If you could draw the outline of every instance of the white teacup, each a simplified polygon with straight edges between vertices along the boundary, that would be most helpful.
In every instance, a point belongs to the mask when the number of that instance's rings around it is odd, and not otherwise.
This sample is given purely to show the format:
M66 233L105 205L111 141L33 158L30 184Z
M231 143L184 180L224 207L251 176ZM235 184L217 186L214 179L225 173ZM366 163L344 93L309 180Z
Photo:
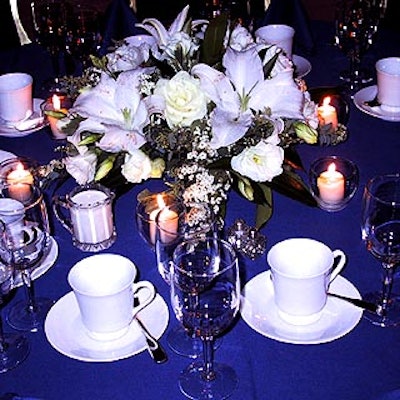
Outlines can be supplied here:
M377 97L383 111L394 112L400 112L400 57L390 57L379 60L376 64L377 80L378 93Z
M274 290L274 298L280 317L288 323L296 325L305 325L316 322L320 318L327 299L327 292L329 285L337 276L344 267L346 260L345 254L340 250L332 250L324 244L315 240L306 238L291 238L275 244L268 253L267 260L270 266ZM339 258L336 265L335 258Z
M292 59L293 36L294 38L295 30L291 26L280 24L271 24L258 28L255 32L255 36L257 41L275 45L279 47L284 51L288 58Z
M8 73L0 76L0 118L1 118L8 123L18 122L28 118L32 115L33 111L32 89L33 79L31 75L24 73Z
M134 283L137 273L135 265L128 259L120 255L115 254L103 253L84 258L73 266L68 275L68 281L73 290L78 303L83 324L86 328L89 336L96 340L106 341L118 339L128 332L129 326L136 314L153 301L155 294L155 289L152 283L145 281ZM135 295L140 301L139 305L134 305Z

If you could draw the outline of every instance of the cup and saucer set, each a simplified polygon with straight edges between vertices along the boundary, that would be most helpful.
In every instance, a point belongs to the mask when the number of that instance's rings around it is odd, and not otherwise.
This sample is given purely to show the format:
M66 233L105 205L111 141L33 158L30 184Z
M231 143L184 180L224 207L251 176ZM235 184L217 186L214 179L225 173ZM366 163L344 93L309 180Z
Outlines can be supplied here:
M48 123L42 112L41 107L44 99L32 98L32 91L33 79L31 75L24 73L16 72L4 74L0 76L0 136L13 137L23 137L43 128Z
M389 57L377 61L376 66L377 84L363 88L354 95L354 102L357 108L363 112L374 117L387 121L400 122L400 57Z
M327 294L328 292L356 299L361 299L360 294L353 284L339 274L345 265L346 255L340 250L332 250L324 244L313 239L303 238L291 238L278 243L272 247L268 254L267 259L270 269L257 275L246 284L242 292L241 314L246 323L254 330L264 336L284 343L301 344L317 344L326 343L337 339L349 333L359 322L363 313L362 309L342 300Z

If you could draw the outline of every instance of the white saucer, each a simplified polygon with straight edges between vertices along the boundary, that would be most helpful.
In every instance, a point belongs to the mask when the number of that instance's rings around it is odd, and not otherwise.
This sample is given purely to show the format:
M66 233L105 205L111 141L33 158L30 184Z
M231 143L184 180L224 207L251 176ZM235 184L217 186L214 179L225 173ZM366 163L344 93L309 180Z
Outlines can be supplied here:
M1 150L0 151L0 163L6 160L11 158L15 158L16 156L16 155L10 152L5 151Z
M310 62L306 59L300 56L296 55L292 55L292 60L296 68L295 71L295 75L296 77L301 78L305 76L311 71L312 67Z
M38 124L31 128L22 130L18 130L15 126L11 126L0 118L0 136L13 137L21 137L26 136L41 129L47 125L48 123L46 118L41 119ZM29 122L43 117L41 105L45 100L38 98L33 98L33 112L31 116L23 123L29 123Z
M373 85L362 89L354 95L354 102L358 109L365 113L377 118L388 121L396 122L400 121L400 112L395 113L382 110L380 106L376 106L372 107L365 103L369 101L374 100L377 94L377 86Z
M281 319L278 314L273 297L273 288L269 270L258 275L249 281L245 286L243 290L242 297L241 314L246 323L254 330L262 335L281 342L297 344L317 344L329 342L339 338L351 331L358 323L362 315L362 310L345 301L335 298L329 297L320 319L316 322L312 324L304 326L297 326L288 324ZM361 298L359 292L351 283L339 275L330 285L331 292L354 298Z
M146 341L140 329L135 321L132 322L128 331L124 336L116 340L108 341L97 341L88 336L82 323L77 302L73 292L68 293L57 301L57 302L50 310L46 318L44 327L47 339L54 348L62 354L68 357L79 360L89 362L109 362L130 357L139 353L146 349ZM153 302L141 311L138 315L143 323L156 338L160 338L164 332L168 324L169 315L167 305L161 296L157 294Z
M40 265L36 267L31 270L31 278L34 280L39 278L51 268L54 264L58 256L58 245L54 238L50 237L50 244L49 251L45 258L42 261ZM16 287L22 286L23 282L19 272L15 277L13 286Z

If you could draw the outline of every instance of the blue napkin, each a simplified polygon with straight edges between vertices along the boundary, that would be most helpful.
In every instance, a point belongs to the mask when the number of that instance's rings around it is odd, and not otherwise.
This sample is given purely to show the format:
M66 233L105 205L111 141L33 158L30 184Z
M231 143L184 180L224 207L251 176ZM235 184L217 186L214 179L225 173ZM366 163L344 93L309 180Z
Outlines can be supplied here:
M291 26L295 29L294 44L294 53L298 50L305 52L307 54L311 54L314 50L314 39L311 31L309 18L301 0L272 0L267 10L264 15L256 24L257 24L256 28L271 24L283 24Z

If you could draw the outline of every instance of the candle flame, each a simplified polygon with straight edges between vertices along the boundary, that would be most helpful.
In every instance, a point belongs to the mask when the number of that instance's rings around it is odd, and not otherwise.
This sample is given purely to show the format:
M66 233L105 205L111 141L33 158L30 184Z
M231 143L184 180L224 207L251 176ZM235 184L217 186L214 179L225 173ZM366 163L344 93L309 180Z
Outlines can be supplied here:
M331 98L332 97L328 96L324 98L323 101L323 106L327 106L330 105Z
M328 172L335 172L336 170L336 166L334 162L332 162L328 167Z
M166 204L164 198L162 194L158 194L157 197L157 205L159 209L162 209L166 207Z
M15 170L20 172L23 171L24 171L24 165L22 163L18 163L16 167L15 166Z
M58 96L54 94L52 97L52 102L54 110L59 111L61 108L61 101L59 97L60 96Z

